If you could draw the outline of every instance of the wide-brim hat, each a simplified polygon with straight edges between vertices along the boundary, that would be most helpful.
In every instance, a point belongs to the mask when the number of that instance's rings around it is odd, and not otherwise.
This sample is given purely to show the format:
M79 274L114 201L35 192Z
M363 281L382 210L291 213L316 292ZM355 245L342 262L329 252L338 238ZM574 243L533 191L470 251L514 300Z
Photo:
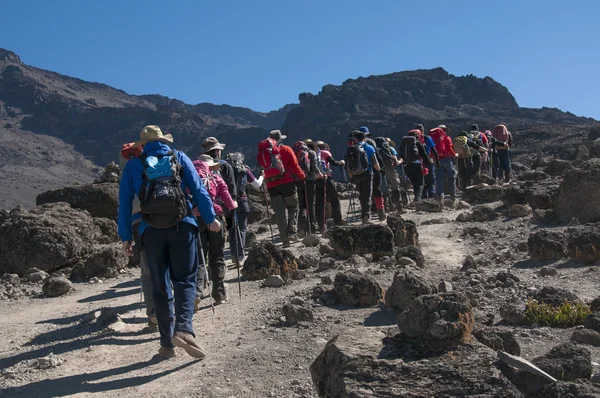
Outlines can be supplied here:
M140 140L135 143L134 146L142 145L142 146L149 142L156 141L164 143L169 144L173 143L173 138L171 134L164 134L158 126L154 125L148 125L143 128L140 133Z
M218 139L214 137L208 137L203 141L201 145L204 149L204 153L207 153L213 150L224 150L226 145L221 143L219 143Z
M310 139L305 139L304 142L308 147L315 151L318 149L316 142L315 142Z
M272 130L271 132L270 130L269 136L270 138L275 140L279 142L287 138L287 136L283 134L282 133L280 130Z
M322 141L317 141L316 144L319 148L324 148L325 150L330 151L330 146L326 143Z
M206 154L203 154L198 157L198 160L202 162L207 164L209 167L213 167L218 165L221 163L216 162L211 156Z

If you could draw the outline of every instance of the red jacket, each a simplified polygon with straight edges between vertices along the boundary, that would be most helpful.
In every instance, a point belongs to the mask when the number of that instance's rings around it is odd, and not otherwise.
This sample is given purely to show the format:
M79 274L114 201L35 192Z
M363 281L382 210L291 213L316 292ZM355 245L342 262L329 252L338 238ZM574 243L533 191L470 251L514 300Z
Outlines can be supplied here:
M291 147L284 145L279 145L280 149L280 155L285 171L283 177L279 180L267 182L267 188L271 188L277 186L289 183L292 183L297 180L303 180L306 178L305 174L302 170L299 165L296 157Z
M430 135L434 141L439 158L440 159L449 158L453 158L457 155L453 149L453 144L452 140L441 128L435 128L430 131Z

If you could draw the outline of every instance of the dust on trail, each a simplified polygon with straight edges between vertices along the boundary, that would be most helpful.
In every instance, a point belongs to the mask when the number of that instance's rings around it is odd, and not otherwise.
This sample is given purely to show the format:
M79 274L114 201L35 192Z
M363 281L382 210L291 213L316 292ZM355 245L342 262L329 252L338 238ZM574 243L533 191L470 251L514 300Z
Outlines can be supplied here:
M0 350L0 392L3 397L99 397L103 396L138 397L315 397L308 368L329 339L349 328L372 326L396 328L394 315L379 307L361 308L329 307L312 304L309 293L324 275L334 276L336 271L321 273L310 272L307 278L277 289L261 288L260 282L242 282L243 301L237 297L236 269L230 269L227 273L230 301L216 308L213 316L208 300L204 300L205 307L193 318L198 340L208 354L204 361L195 361L179 349L177 358L167 361L159 361L153 358L159 347L158 334L144 334L145 314L139 303L139 273L136 269L126 276L99 284L75 284L77 291L67 296L51 299L28 299L3 303L0 307L0 336L5 343ZM422 249L426 258L426 273L435 281L458 267L465 255L464 246L459 242L455 224L418 226ZM304 298L315 315L315 324L301 327L283 327L278 323L283 304L294 295ZM80 321L85 315L104 307L113 308L128 326L123 332L106 333ZM52 352L65 361L61 366L47 370L38 370L30 363ZM409 213L406 218L421 222L441 217L454 219L457 211L427 214ZM384 288L390 287L394 272L390 270L376 277ZM293 249L298 256L306 249L301 244L296 244ZM258 239L268 239L266 234Z

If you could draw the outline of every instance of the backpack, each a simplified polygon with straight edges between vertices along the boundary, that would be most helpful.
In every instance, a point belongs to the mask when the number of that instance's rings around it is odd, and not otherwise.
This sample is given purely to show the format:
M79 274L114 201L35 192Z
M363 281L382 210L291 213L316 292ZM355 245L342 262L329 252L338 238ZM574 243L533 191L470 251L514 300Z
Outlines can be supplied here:
M506 143L508 143L509 137L508 131L505 125L496 125L492 131L492 136L497 140Z
M419 159L419 153L417 145L417 136L405 136L402 138L401 149L400 154L405 163L412 163Z
M200 165L200 161L196 159L193 163L198 174L202 182L210 197L213 202L217 199L217 187L214 176L209 170L208 174Z
M362 174L368 170L368 159L367 154L364 148L362 143L357 143L347 148L345 158L347 167L351 175L358 175Z
M395 157L392 153L388 142L386 138L382 137L375 138L376 148L380 156L384 166L387 168L391 168L395 167Z
M305 143L301 141L299 141L294 144L293 149L297 160L300 167L304 173L308 176L311 172L311 162L309 154L309 149Z
M234 176L236 183L236 187L237 197L238 201L241 198L246 197L247 175L247 169L244 163L244 155L239 152L235 152L227 154L226 160L232 167L234 171Z
M468 145L468 137L464 136L458 136L454 138L453 142L454 150L459 156L459 158L468 158L472 156L470 147Z
M280 153L280 148L275 140L271 138L267 138L258 144L257 162L264 171L265 180L270 182L282 179L285 172Z
M450 149L447 144L446 135L441 129L437 128L431 130L429 136L433 139L437 153L440 158L443 158L451 156Z
M121 148L120 154L124 159L129 160L138 157L142 154L143 150L143 145L137 145L136 147L135 143L125 143Z
M138 196L140 200L142 219L154 228L165 229L175 226L185 218L188 212L188 207L186 197L181 186L183 174L183 169L177 158L177 151L171 150L166 155L150 156L143 154L138 157L144 166L143 182Z

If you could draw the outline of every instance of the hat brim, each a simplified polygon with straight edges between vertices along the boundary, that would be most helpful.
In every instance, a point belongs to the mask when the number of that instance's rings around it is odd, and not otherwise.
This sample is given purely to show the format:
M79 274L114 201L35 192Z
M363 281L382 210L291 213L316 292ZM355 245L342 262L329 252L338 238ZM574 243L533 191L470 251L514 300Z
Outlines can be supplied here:
M224 150L226 146L226 144L217 143L217 144L212 145L209 147L205 148L204 154L205 152L205 154L210 152L216 149L220 150Z
M149 142L159 142L167 144L172 144L173 142L173 138L171 134L166 134L159 138L153 138L140 140L136 142L135 142L134 146L139 146L139 145L143 146Z
M319 143L318 141L317 146L325 148L325 150L330 151L330 147L327 143L323 142L322 142Z

